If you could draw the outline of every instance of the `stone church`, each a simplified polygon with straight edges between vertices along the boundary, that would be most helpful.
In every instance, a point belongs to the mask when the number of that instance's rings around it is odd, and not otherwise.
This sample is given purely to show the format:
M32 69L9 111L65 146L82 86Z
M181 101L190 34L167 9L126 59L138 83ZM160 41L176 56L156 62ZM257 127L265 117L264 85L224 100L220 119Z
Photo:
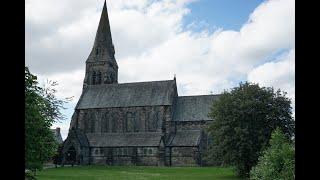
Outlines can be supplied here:
M171 80L144 82L118 83L118 65L115 58L115 52L112 40L106 4L105 2L102 12L93 47L86 61L86 69L82 93L73 114L67 139L63 142L62 159L62 164L77 164L86 165L90 164L123 165L168 166L201 166L203 153L208 144L208 139L204 129L212 120L208 116L212 102L217 99L219 95L182 96L178 96L176 78Z

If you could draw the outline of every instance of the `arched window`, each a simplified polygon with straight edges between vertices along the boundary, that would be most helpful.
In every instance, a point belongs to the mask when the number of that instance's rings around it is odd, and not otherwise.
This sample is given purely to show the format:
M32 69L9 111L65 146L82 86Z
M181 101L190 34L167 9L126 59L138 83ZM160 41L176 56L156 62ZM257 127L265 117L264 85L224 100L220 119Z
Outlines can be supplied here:
M112 113L111 120L111 124L112 132L117 132L118 130L118 124L117 123L118 117L116 113Z
M90 126L91 130L91 133L94 133L95 131L95 120L96 120L93 115L94 114L90 113L90 124L91 128Z
M107 111L102 118L103 118L102 121L102 125L101 132L104 133L109 132L109 114Z
M96 73L97 72L93 71L92 78L92 84L95 85L96 83Z
M148 124L148 130L152 132L156 131L158 128L161 122L160 121L160 112L156 111L157 112L154 112L152 116L151 115L152 119L151 118Z
M134 125L135 121L134 123L135 119L134 114L130 112L128 112L126 116L127 116L126 119L126 132L133 132L134 130Z
M102 76L101 72L99 71L97 74L97 80L96 84L101 84L102 79L101 75Z
M114 72L112 70L110 73L110 83L113 83L115 78L114 76Z
M99 49L97 47L95 50L95 55L98 55L99 53Z
M88 130L90 129L89 126L89 117L87 112L86 112L83 117L84 124L84 128L83 128L85 133L91 132Z

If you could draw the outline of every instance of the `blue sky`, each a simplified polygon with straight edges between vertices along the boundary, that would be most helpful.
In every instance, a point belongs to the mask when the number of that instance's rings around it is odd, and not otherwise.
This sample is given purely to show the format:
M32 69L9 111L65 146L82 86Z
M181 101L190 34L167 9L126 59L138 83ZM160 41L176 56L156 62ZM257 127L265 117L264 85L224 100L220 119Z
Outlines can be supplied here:
M188 5L191 11L191 13L187 15L184 19L184 25L189 24L194 21L200 22L203 21L207 23L211 28L218 27L225 29L237 30L247 21L250 14L259 4L263 2L262 0L200 0L195 2Z
M253 0L129 0L109 0L107 3L113 41L116 52L115 56L119 66L119 83L171 79L176 73L179 95L197 95L215 93L220 93L225 89L229 89L235 86L241 81L249 81L258 83L264 86L271 86L286 91L294 103L294 75L295 46L294 29L294 0L273 0L269 1ZM65 121L53 125L61 127L63 138L66 138L71 117L81 93L85 67L85 61L89 54L92 47L102 8L103 0L94 1L90 0L42 0L28 0L26 4L26 63L32 72L36 74L42 82L46 79L58 81L59 85L57 94L59 98L74 96L74 100L66 105L67 110L61 110L66 117ZM248 23L250 13L253 15Z

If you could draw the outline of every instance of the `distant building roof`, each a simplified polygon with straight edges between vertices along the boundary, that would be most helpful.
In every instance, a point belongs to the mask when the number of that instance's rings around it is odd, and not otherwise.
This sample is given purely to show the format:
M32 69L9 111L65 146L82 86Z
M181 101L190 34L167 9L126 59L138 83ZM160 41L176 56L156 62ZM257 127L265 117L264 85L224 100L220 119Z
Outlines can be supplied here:
M59 144L63 143L63 140L60 132L60 128L58 127L55 129L51 129L52 133L53 132L55 139Z
M86 134L89 141L91 147L115 147L136 146L159 146L161 138L161 133L153 132L145 132L141 133L110 133L90 133Z
M103 108L114 107L121 107L144 106L167 105L172 105L174 94L174 92L176 85L174 80L169 80L165 81L161 81L141 82L133 83L111 84L95 85L87 87L82 94L76 107L76 109Z
M212 120L212 119L208 117L208 114L212 105L213 101L214 101L220 96L218 95L201 95L199 96L180 96L178 97L173 116L173 120L176 121L191 121L208 120Z

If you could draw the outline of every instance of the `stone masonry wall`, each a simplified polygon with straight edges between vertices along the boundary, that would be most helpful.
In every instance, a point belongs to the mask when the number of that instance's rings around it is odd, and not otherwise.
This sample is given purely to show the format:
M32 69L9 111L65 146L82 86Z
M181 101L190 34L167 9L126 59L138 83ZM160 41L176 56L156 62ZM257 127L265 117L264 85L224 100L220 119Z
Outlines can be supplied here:
M199 159L198 148L196 147L172 147L171 152L171 166L199 166Z
M179 130L205 130L209 125L212 121L172 121L172 124L175 124L178 131Z
M70 125L80 129L82 129L86 133L115 133L124 132L122 133L131 132L165 132L165 123L170 117L170 112L167 110L169 106L155 106L151 107L135 107L115 108L95 109L77 110L76 115L74 115L73 123Z
M112 165L136 165L153 166L157 166L159 163L159 152L157 147L123 147L119 148L91 148L91 164Z

